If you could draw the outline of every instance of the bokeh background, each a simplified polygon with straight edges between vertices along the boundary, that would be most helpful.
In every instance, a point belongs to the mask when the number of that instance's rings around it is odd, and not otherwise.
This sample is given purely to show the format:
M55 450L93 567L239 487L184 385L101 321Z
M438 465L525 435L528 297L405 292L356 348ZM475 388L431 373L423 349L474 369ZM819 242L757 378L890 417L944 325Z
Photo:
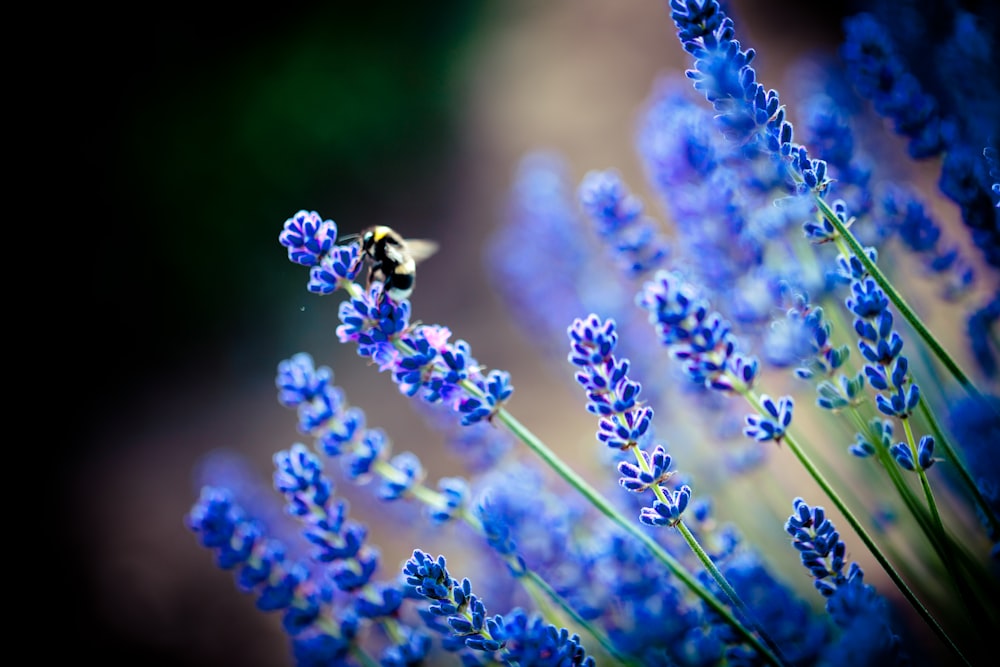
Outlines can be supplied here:
M33 156L56 186L38 205L65 225L61 270L47 276L67 299L40 301L57 313L55 331L68 343L46 367L73 391L62 413L68 421L40 454L56 469L58 534L44 551L55 556L48 578L56 583L59 639L39 650L98 658L103 664L264 666L290 663L277 619L258 613L183 526L183 516L198 495L194 472L203 456L219 447L242 453L266 482L272 454L295 441L294 417L276 402L273 379L277 362L303 349L334 369L337 382L402 449L418 452L434 478L458 469L435 451L439 439L393 386L335 339L337 297L320 298L305 291L306 271L289 263L276 238L284 220L303 207L335 220L345 234L378 223L441 242L440 253L421 267L413 302L416 319L449 325L489 367L511 370L518 391L512 409L557 450L593 444L593 428L568 377L554 377L492 292L482 262L483 246L502 220L515 165L527 151L552 147L569 157L577 180L589 169L617 167L640 192L643 178L632 148L635 118L657 75L685 67L665 2L648 0L459 1L417 3L389 0L380 3L290 2L226 12L160 7L133 15L65 14L32 47L45 53L40 79L53 104L26 110L44 116L60 150ZM745 42L758 47L760 79L780 88L784 69L801 52L834 48L843 6L803 8L803 3L747 0L729 3ZM389 564L416 546L405 531L374 528ZM360 493L351 514L377 525L378 509Z

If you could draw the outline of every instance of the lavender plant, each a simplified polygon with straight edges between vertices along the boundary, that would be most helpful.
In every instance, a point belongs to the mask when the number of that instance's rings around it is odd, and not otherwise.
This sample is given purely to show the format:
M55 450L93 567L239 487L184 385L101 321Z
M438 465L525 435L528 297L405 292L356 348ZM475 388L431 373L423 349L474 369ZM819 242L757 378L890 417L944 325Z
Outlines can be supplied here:
M403 247L374 250L314 211L297 211L278 234L290 260L309 269L308 290L320 296L344 291L336 337L385 374L447 440L482 455L465 459L469 476L444 478L429 487L423 463L409 451L393 455L391 440L333 384L333 371L302 352L278 364L278 402L296 411L298 433L312 440L275 454L274 483L309 546L307 563L295 563L225 489L207 486L186 520L191 528L265 611L280 610L298 664L654 665L988 664L990 629L1000 624L1000 476L995 466L1000 414L993 386L996 309L970 303L973 292L995 292L996 203L997 150L953 98L964 91L923 85L876 15L863 13L846 21L843 61L801 101L805 144L796 142L791 108L757 80L753 52L736 39L736 24L716 0L670 0L670 17L691 64L688 87L672 77L657 83L636 132L636 151L669 224L660 223L614 169L589 171L575 189L559 156L528 156L517 177L509 219L493 239L486 258L500 294L555 370L583 388L598 445L566 462L514 415L512 374L485 366L447 326L414 321L411 303L363 269L374 261L382 273L415 270ZM474 557L469 578L453 578L444 555L433 558L421 543L390 578L374 579L384 564L362 525L351 521L324 463L336 459L344 481L369 485L382 502L419 504L429 525L458 524ZM944 152L941 187L987 260L977 268L952 243L916 193L862 152L874 113L891 119L917 159ZM919 262L951 309L966 308L968 336L932 331L905 296L904 263ZM951 57L984 60L997 43L975 15L963 10L952 18ZM573 467L579 457L592 457L618 472L590 483ZM780 565L796 552L819 598ZM801 498L822 493L851 532L840 533L825 509ZM958 340L978 365L967 371L946 348ZM546 261L552 280L539 280L533 266ZM518 230L531 228L535 243L518 243ZM844 82L872 103L861 104Z

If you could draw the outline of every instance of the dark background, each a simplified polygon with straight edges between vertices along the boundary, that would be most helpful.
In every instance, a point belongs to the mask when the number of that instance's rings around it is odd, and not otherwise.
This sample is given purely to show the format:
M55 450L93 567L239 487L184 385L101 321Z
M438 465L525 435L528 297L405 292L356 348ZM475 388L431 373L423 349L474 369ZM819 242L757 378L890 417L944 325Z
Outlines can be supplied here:
M156 452L143 433L195 422L233 387L265 384L301 324L288 318L306 298L304 271L288 262L276 240L283 220L302 207L339 220L345 233L382 219L430 221L446 192L443 180L430 177L453 148L457 68L482 22L483 2L390 3L286 2L221 10L166 5L126 14L89 10L38 18L40 29L21 56L34 67L23 102L30 134L26 164L34 195L26 231L29 257L47 261L34 311L44 310L42 368L57 395L45 411L64 425L33 454L45 456L52 524L42 530L44 580L54 585L40 605L45 616L39 657L86 656L110 664L245 664L248 655L225 648L234 615L248 610L227 574L217 573L235 604L212 607L196 581L175 592L172 606L118 604L141 577L132 558L115 564L114 539L143 525L182 529L182 514L161 520L141 496L110 489L107 471L140 452ZM222 623L192 644L190 624L213 615ZM209 566L212 560L188 534L184 546ZM183 443L169 442L176 452L192 467L197 458ZM153 465L147 462L118 476L135 480ZM196 491L182 483L176 493L193 503ZM160 630L136 633L137 625L161 626ZM178 407L175 396L199 396ZM94 512L89 504L117 511Z
M15 528L8 548L25 572L14 585L27 591L26 623L37 658L94 658L105 664L181 665L271 664L288 658L273 619L257 613L183 527L182 514L197 495L189 474L201 454L220 444L245 450L265 476L270 455L294 437L290 417L274 402L273 373L276 362L303 348L347 376L378 376L332 342L336 301L319 302L304 289L306 271L288 262L276 239L282 222L300 208L315 209L350 233L377 221L442 241L442 255L424 266L414 302L422 320L459 325L480 356L524 379L538 368L479 275L481 243L502 218L503 200L516 160L527 150L554 145L575 160L576 176L591 168L619 167L633 183L641 179L631 148L632 118L657 73L682 61L665 3L554 3L543 11L522 2L285 3L223 12L169 4L130 12L60 10L14 25L10 143L19 150L10 195L21 204L13 229L8 277L23 339L13 352L13 383L34 426L30 442L13 429ZM759 62L763 71L780 72L780 49L805 49L839 18L785 13L781 26L766 20L780 3L749 2L740 16L757 43L778 40ZM522 407L539 422L565 385L521 379ZM351 392L359 404L405 406L381 376Z
M237 340L250 346L280 335L280 324L261 316L302 283L302 271L278 259L284 250L275 244L281 222L295 212L292 202L336 216L350 232L365 219L400 210L401 189L416 190L412 176L431 171L453 140L448 130L456 107L454 68L478 25L482 2L438 2L433 9L406 2L389 2L366 8L363 3L283 2L264 11L188 12L177 10L147 17L84 16L44 40L62 54L44 74L60 112L48 129L65 140L58 155L46 156L50 183L65 205L50 213L66 223L72 273L58 275L69 293L65 321L99 326L102 334L86 341L89 354L66 359L91 387L76 407L84 415L146 378ZM435 194L418 192L405 205L419 212Z

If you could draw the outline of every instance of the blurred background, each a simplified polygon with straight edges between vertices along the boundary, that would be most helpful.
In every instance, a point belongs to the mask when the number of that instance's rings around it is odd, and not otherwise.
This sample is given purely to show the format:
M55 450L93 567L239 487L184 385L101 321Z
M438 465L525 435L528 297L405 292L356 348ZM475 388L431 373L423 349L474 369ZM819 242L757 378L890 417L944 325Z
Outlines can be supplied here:
M69 262L48 275L55 330L68 344L46 367L73 390L61 412L70 426L45 443L44 458L57 469L55 515L63 527L43 551L57 560L47 576L56 584L60 639L42 653L63 649L109 664L277 666L291 661L276 618L259 613L184 526L183 518L198 494L194 472L205 455L219 447L242 453L267 483L273 453L297 440L293 415L276 403L273 380L278 361L308 350L396 444L421 454L433 480L457 469L434 454L437 437L390 382L335 340L337 296L322 298L306 292L307 271L289 262L277 239L282 223L299 209L316 210L347 234L373 224L389 224L407 236L437 239L442 249L421 268L413 302L416 319L450 326L484 364L513 373L516 415L559 450L593 443L593 427L568 376L555 378L509 319L482 269L483 244L502 219L514 169L527 151L552 147L570 158L576 181L589 169L617 167L641 193L642 173L632 148L636 116L657 75L685 67L665 2L647 0L459 1L424 4L392 0L375 4L288 2L225 13L163 6L137 15L61 15L37 40L46 104L27 106L59 148L33 152L53 194L34 205L61 220ZM778 86L793 53L834 47L840 18L837 8L804 10L799 2L729 2L747 44L766 45L757 61L761 79ZM375 526L372 535L392 565L416 546L403 534L395 542ZM377 515L362 493L352 504L352 514L365 521ZM581 414L578 425L553 415Z

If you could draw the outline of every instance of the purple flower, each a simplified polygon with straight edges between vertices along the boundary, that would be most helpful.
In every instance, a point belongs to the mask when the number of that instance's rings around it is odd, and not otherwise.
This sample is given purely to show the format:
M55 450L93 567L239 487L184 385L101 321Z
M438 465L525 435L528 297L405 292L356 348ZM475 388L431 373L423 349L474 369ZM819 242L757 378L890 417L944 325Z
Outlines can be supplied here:
M263 611L283 610L283 628L294 637L315 624L322 611L320 598L306 568L302 564L286 562L283 545L263 534L260 526L243 512L226 489L204 486L199 500L192 508L186 519L187 526L197 534L202 545L216 552L219 568L237 570L237 582L241 589L257 594L257 607Z
M323 388L331 382L333 377L332 370L327 367L315 368L312 356L303 352L279 363L277 376L275 382L279 390L278 402L287 407L295 407L302 403L310 401L322 392Z
M792 398L788 396L782 397L777 403L767 395L761 395L761 402L768 416L758 415L747 415L746 420L746 426L743 434L760 442L773 440L779 444L791 422L794 404Z
M643 507L639 519L641 523L652 526L675 526L680 522L681 516L689 504L692 489L686 485L682 485L679 489L665 492L665 501L654 500L652 507Z
M934 438L928 435L922 437L917 446L916 457L908 443L901 442L891 446L888 451L899 466L909 471L926 470L933 465L936 459L933 458L934 448Z
M279 243L287 248L290 261L307 266L315 266L326 253L330 251L337 239L337 225L331 220L323 220L317 212L301 210L292 217L286 220L282 231L279 235Z
M335 246L326 254L321 257L318 264L311 267L310 272L310 279L307 285L309 291L324 295L332 293L338 289L343 288L356 279L362 265L360 249L356 242L345 246Z
M695 288L676 272L658 271L652 281L647 281L636 298L637 304L649 312L649 321L657 329L661 340L674 358L682 361L685 372L692 381L719 391L743 391L752 387L758 373L757 360L746 358L736 352L736 340L727 321L718 312L709 312L709 302L697 297Z
M640 200L629 192L617 170L602 171L592 171L586 174L579 188L579 199L582 207L596 225L598 234L611 244L614 257L630 277L635 277L660 266L668 253L665 238L656 228L653 222L643 216L643 206Z

